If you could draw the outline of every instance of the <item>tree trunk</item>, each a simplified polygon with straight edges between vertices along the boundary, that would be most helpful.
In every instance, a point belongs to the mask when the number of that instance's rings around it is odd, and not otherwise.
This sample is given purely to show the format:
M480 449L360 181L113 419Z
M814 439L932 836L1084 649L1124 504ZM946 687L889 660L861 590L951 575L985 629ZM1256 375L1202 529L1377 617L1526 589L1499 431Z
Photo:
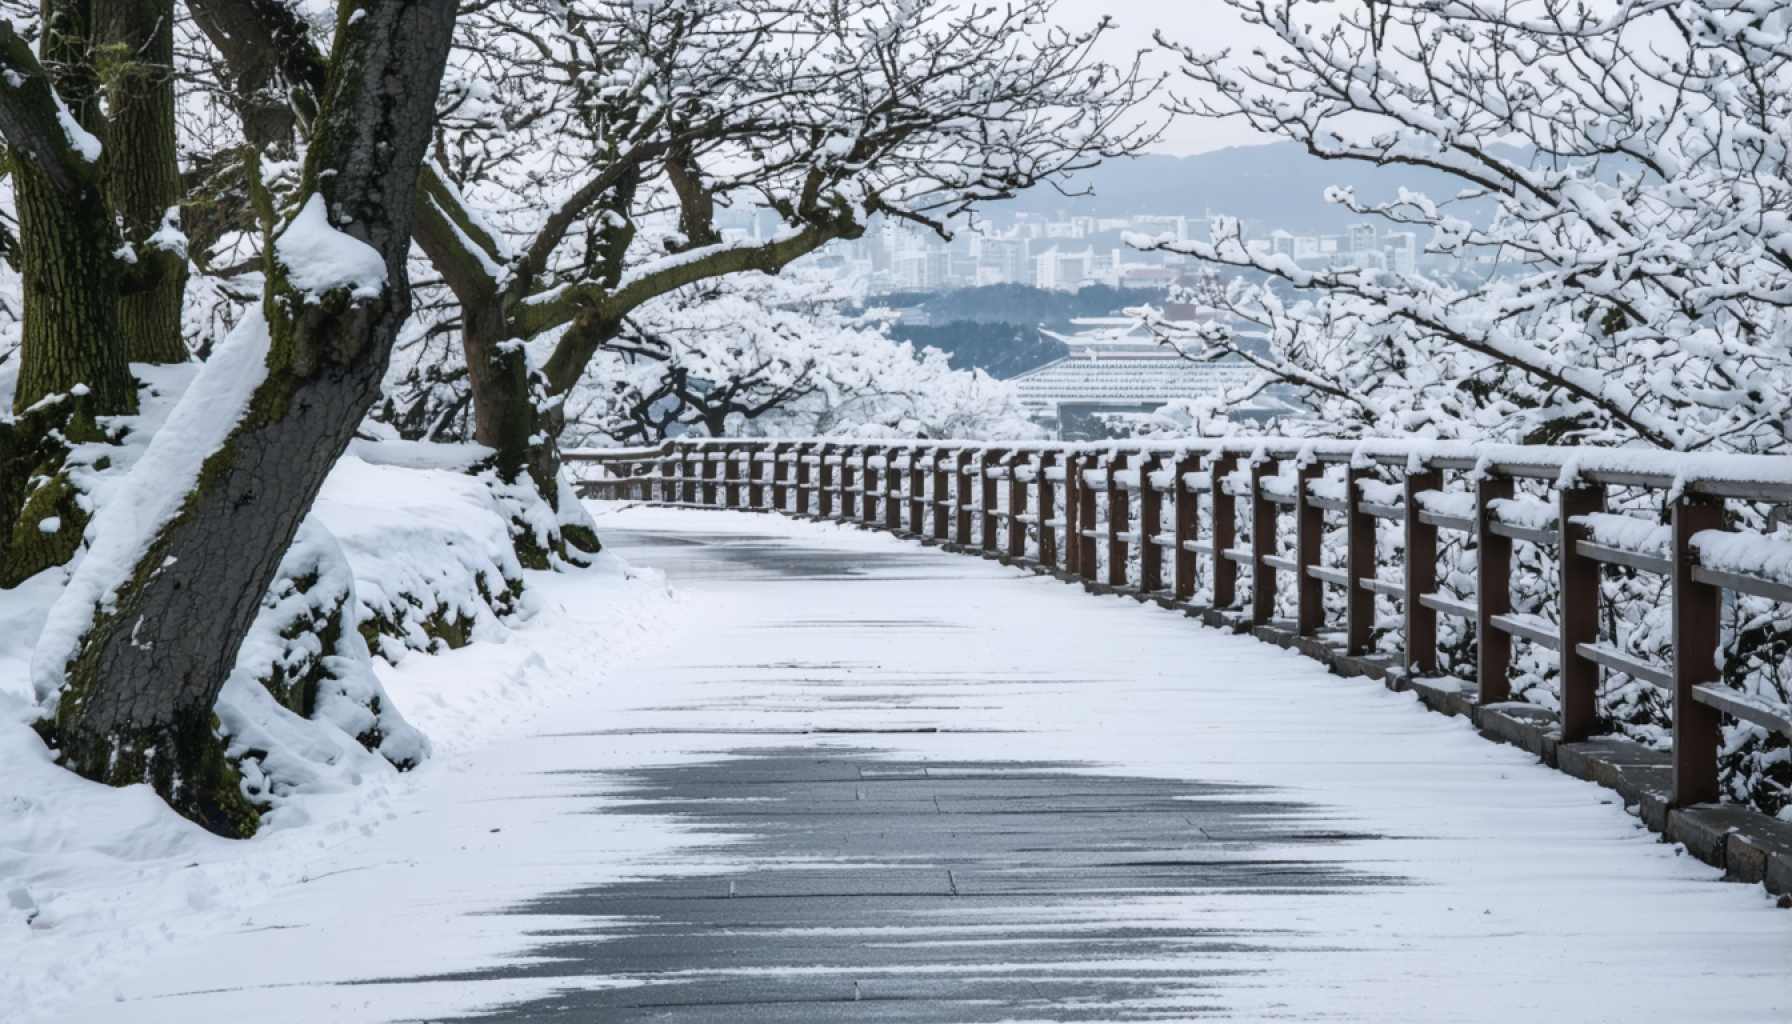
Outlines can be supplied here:
M496 451L495 468L505 482L515 482L521 474L531 471L531 440L543 429L531 388L526 356L520 344L508 344L508 323L501 302L494 301L484 305L463 307L463 346L474 410L475 441Z
M701 418L710 437L718 438L726 436L726 427L728 411L726 406L713 406L705 408L701 411Z
M406 265L416 184L454 23L454 0L363 0L339 24L326 93L308 154L300 196L321 198L331 225L375 250L385 266L385 285L371 298L344 285L308 291L293 284L274 244L269 246L264 307L270 335L266 378L248 398L246 413L224 441L207 456L178 511L161 526L109 604L97 606L71 660L61 668L58 711L45 730L68 766L86 777L115 784L148 782L180 812L219 833L241 836L253 830L257 814L239 789L211 711L286 549L327 476L378 395L395 337L410 308ZM76 584L113 583L91 559L78 570Z
M116 305L118 291L117 236L94 176L87 173L78 185L59 188L33 160L13 160L24 297L23 328L15 411L23 412L47 396L85 387L90 394L92 412L100 416L135 412L136 397L118 332ZM87 0L45 0L40 53L43 67L74 120L89 132L97 128L97 84L91 60L92 10ZM8 45L24 45L14 38Z
M136 397L123 346L119 342L117 314L117 269L111 240L116 238L98 189L86 189L85 198L67 202L36 168L22 164L14 172L25 308L15 410L22 413L50 394L65 394L83 385L91 395L93 412L102 416L135 412Z
M558 517L560 498L558 438L565 423L560 402L543 402L541 378L531 374L522 344L506 337L509 322L497 302L483 305L463 305L463 343L474 410L475 441L494 450L493 467L504 484L526 482ZM550 555L568 556L568 544L576 551L595 553L600 547L594 531L585 526L559 523L544 549L524 522L513 523L513 535L519 560L526 568L545 569L553 567Z
M173 0L98 0L99 69L108 100L103 179L110 206L137 261L133 274L143 282L127 288L118 301L117 321L131 362L179 363L189 358L182 331L182 305L187 275L185 243L164 233L164 224L177 225L183 193L177 160L174 115L173 38Z
M46 3L41 65L32 56L28 44L8 27L0 41L0 55L10 87L9 104L0 120L10 140L24 301L19 377L13 403L18 417L0 429L0 588L9 588L47 568L66 562L78 547L88 515L62 467L71 443L102 440L96 416L134 413L137 397L118 335L115 304L120 271L113 252L117 237L103 198L89 140L72 136L62 118L74 117L77 124L91 123L97 106L86 40L90 26L87 7L79 3ZM52 92L66 90L64 108Z

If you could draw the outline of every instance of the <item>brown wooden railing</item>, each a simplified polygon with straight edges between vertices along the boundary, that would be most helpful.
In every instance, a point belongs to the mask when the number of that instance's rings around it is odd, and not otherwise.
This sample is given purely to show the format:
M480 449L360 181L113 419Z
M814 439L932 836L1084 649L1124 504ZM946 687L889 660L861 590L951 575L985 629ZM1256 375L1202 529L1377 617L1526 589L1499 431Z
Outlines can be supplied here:
M702 507L767 510L857 523L1008 560L1169 605L1212 608L1240 626L1271 626L1282 586L1293 588L1291 631L1372 665L1377 631L1394 633L1388 669L1414 678L1438 672L1438 617L1463 619L1476 637L1475 683L1479 706L1510 700L1514 640L1554 652L1559 670L1560 740L1587 740L1596 722L1596 692L1603 670L1622 674L1664 690L1673 706L1671 806L1680 807L1719 799L1718 756L1723 715L1792 737L1792 708L1724 684L1719 667L1724 592L1792 603L1792 582L1766 571L1778 554L1792 567L1792 545L1726 529L1727 503L1792 503L1792 459L1739 456L1673 456L1652 452L1388 441L1342 442L1266 439L1138 444L1022 444L815 439L673 441L654 448L566 453L603 475L579 484L585 496ZM1671 654L1665 663L1623 649L1601 636L1602 567L1610 565L1665 577L1671 594ZM1555 564L1557 621L1513 612L1514 542L1535 545ZM1439 535L1464 534L1476 545L1474 601L1439 592ZM1667 523L1603 512L1612 487L1657 492ZM1400 615L1389 630L1375 622L1377 595L1398 603ZM1342 558L1325 565L1327 531L1342 531ZM1398 547L1377 551L1383 522L1399 532ZM1377 569L1395 549L1400 579L1383 578ZM1327 588L1341 596L1328 619Z

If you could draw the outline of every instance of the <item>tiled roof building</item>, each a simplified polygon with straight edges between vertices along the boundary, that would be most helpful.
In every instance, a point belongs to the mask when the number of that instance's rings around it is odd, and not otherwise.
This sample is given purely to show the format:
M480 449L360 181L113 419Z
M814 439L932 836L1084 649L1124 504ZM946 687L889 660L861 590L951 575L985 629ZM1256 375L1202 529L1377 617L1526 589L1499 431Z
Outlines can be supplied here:
M1066 439L1106 436L1105 423L1145 416L1174 401L1221 397L1254 381L1258 372L1243 362L1194 362L1158 342L1141 320L1127 317L1081 319L1073 322L1084 330L1070 336L1044 332L1069 346L1069 355L1013 378L1028 414ZM1280 403L1260 397L1232 410L1232 415L1258 419L1283 409Z

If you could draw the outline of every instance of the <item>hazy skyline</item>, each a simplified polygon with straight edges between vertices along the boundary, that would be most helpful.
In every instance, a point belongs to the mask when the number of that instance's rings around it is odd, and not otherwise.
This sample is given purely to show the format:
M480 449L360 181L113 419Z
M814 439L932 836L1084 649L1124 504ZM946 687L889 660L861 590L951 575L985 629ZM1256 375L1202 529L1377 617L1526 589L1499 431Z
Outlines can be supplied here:
M1104 57L1116 63L1129 59L1137 49L1156 49L1152 32L1161 28L1170 39L1205 50L1247 45L1253 34L1239 19L1231 7L1219 0L1190 0L1184 3L1165 3L1160 0L1059 0L1058 20L1067 27L1086 29L1104 14L1113 18L1117 26L1105 44ZM1173 120L1155 150L1182 156L1237 145L1266 143L1273 140L1236 122L1183 117ZM1168 88L1186 93L1192 85L1175 73L1177 62L1161 51L1148 57L1149 67L1172 72Z

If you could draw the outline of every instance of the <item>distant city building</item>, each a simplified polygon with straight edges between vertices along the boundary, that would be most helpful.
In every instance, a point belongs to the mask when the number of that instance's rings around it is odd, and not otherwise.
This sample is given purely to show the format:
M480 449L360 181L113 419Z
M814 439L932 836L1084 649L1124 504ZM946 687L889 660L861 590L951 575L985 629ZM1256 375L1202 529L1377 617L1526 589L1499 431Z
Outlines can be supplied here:
M1042 289L1072 291L1078 288L1089 278L1093 256L1092 250L1066 251L1053 247L1040 254L1035 262L1034 286Z
M1001 228L989 222L958 226L950 241L912 223L881 217L861 238L838 243L804 261L863 278L872 294L905 291L923 292L1017 283L1055 291L1074 291L1093 285L1159 291L1179 282L1195 259L1174 253L1140 251L1127 245L1127 235L1181 241L1207 237L1207 221L1179 215L1137 214L1126 217L1073 216L1056 219L1021 214ZM1382 225L1367 222L1349 225L1341 235L1299 235L1280 229L1243 237L1244 246L1254 255L1284 255L1307 269L1352 268L1414 274L1425 258L1417 237L1412 231L1381 231ZM769 214L744 212L720 216L722 236L729 241L761 240L772 235L776 221Z
M1071 335L1041 332L1064 342L1071 350L1067 356L1013 378L1023 407L1030 416L1060 438L1073 440L1103 437L1176 401L1218 398L1253 381L1257 371L1242 363L1190 361L1157 341L1141 319L1122 316L1073 320L1079 331ZM1229 411L1233 417L1263 419L1285 409L1279 402L1260 396Z

